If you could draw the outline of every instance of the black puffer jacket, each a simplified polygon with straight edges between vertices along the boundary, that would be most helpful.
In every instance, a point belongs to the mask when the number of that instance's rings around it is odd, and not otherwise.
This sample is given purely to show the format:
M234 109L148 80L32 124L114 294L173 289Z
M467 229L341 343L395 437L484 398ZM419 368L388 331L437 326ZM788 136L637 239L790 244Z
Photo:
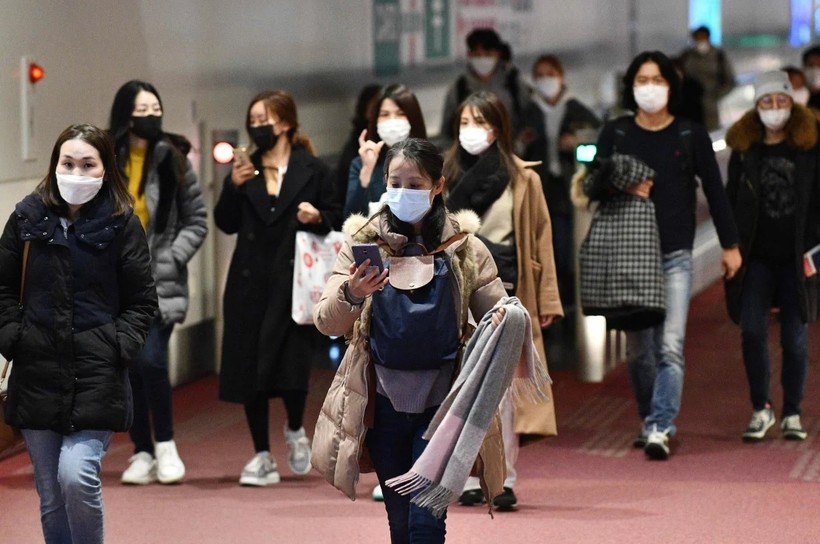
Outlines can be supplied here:
M87 429L123 431L129 427L132 417L132 404L126 365L142 348L150 322L156 312L157 302L145 236L138 219L130 212L120 216L112 216L112 203L102 194L83 209L77 221L65 230L57 214L47 208L39 196L33 194L18 203L0 238L0 353L15 360L10 382L6 421L21 428L51 430L64 434ZM18 302L24 239L30 242L22 307Z

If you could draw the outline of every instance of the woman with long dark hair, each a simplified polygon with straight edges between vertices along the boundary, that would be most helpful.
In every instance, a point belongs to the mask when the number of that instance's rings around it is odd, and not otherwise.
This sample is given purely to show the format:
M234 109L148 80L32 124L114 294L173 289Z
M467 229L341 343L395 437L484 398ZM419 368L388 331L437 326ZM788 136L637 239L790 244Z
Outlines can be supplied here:
M480 91L467 97L458 107L455 141L446 154L444 172L447 183L447 208L455 211L467 209L475 212L481 219L481 226L477 232L492 253L508 294L516 296L528 311L532 321L533 340L543 365L547 365L541 330L548 327L564 315L559 295L553 252L551 223L539 175L531 167L535 164L522 161L514 155L509 114L498 96L488 91ZM513 488L517 480L515 466L519 448L519 433L531 436L549 436L557 433L552 397L537 405L514 401L508 394L501 405L507 474L502 496L485 498L476 477L468 481L460 498L462 504L471 505L490 500L501 510L512 510L518 502Z
M385 191L384 170L383 166L386 153L389 147L409 137L420 138L427 138L425 122L416 96L409 88L401 84L393 84L384 88L375 98L368 119L368 127L359 134L359 156L353 160L350 166L347 194L344 208L345 216L355 213L371 215L370 210L371 205L379 202Z
M182 136L164 132L162 124L164 111L158 91L148 81L132 80L119 87L111 108L109 127L117 152L117 167L135 201L134 210L146 233L151 254L151 265L157 288L160 311L153 322L143 351L132 363L130 377L134 394L135 419L129 434L134 445L134 453L121 477L122 483L143 485L158 481L164 484L179 483L185 475L185 466L178 453L174 439L171 386L169 376L169 342L174 325L184 320L188 306L187 264L200 247L207 233L207 213L196 174L186 156L192 145Z

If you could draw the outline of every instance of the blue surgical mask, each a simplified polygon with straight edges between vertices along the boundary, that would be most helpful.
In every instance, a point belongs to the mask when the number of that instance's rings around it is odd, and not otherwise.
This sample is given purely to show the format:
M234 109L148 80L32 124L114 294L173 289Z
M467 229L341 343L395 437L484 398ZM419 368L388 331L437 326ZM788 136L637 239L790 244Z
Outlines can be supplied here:
M394 216L400 220L407 223L414 224L421 220L431 208L430 193L431 189L416 189L396 188L388 187L386 191L386 202Z

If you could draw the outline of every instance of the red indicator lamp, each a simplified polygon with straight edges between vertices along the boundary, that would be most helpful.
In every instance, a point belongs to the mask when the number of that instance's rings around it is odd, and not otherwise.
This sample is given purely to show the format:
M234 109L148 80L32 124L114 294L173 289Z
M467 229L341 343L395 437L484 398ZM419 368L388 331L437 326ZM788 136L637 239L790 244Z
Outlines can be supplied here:
M41 80L45 76L45 71L43 67L36 63L30 62L28 66L28 76L30 83L35 84Z

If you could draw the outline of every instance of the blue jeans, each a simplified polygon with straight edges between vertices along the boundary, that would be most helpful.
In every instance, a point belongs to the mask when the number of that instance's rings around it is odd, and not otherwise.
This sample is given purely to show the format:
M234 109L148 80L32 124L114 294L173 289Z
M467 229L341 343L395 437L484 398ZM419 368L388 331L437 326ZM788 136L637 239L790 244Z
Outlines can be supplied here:
M134 446L134 453L144 452L154 454L154 437L157 443L173 440L172 391L169 378L169 342L174 324L164 325L158 317L152 322L143 348L139 355L132 360L129 372L134 402L134 420L129 433ZM153 436L151 430L152 421L154 429Z
M677 431L674 422L680 409L685 367L683 349L692 285L692 256L690 250L679 250L663 255L665 290L666 316L663 324L638 331L627 332L627 352L630 380L638 405L639 414L644 421L644 435L653 430L666 432L671 436Z
M407 473L423 452L428 442L421 438L438 408L431 408L421 414L404 413L395 411L389 399L382 395L377 394L375 400L375 417L374 428L367 431L366 441L384 497L385 508L387 512L391 539L391 544L422 544L443 543L445 539L445 522L446 514L440 519L435 518L430 511L410 503L412 495L401 495L385 485L386 480Z
M100 477L101 461L110 443L113 433L109 431L79 431L65 436L52 431L23 429L22 433L34 468L35 483L40 500L41 521L46 544L94 544L103 542L103 508Z
M770 365L768 342L769 314L773 305L779 306L780 340L782 352L781 380L784 398L782 416L799 415L803 396L808 364L807 335L808 325L802 321L800 311L798 281L794 263L790 261L782 264L773 264L753 258L748 264L744 280L741 298L741 325L743 358L750 389L751 402L754 410L763 410L769 401Z

